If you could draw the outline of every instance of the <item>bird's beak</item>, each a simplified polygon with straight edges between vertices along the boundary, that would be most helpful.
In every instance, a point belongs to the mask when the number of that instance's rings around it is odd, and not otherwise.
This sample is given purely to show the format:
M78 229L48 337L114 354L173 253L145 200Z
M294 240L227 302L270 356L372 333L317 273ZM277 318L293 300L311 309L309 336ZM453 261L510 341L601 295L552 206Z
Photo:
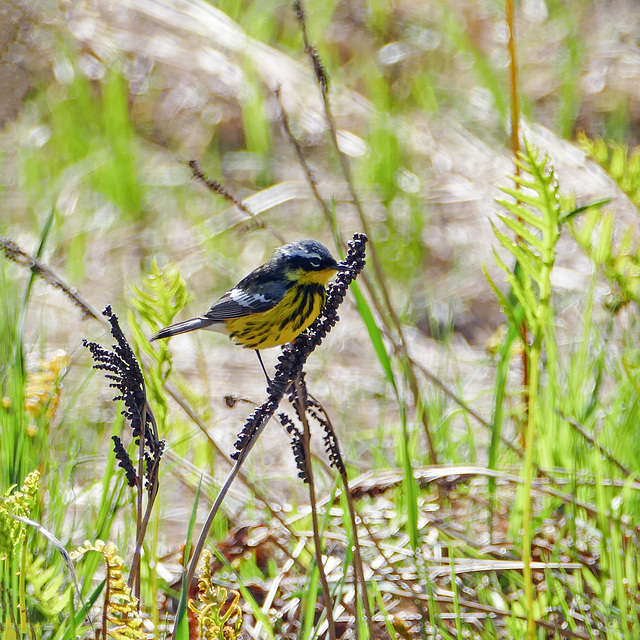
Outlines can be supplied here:
M350 267L342 264L337 264L335 268L338 271L350 271L354 270Z

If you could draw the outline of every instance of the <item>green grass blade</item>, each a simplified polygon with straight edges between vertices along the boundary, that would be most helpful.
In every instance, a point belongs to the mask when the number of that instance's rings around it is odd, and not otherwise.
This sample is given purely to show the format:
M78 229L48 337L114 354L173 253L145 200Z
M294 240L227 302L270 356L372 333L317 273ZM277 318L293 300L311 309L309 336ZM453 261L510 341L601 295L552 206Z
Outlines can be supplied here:
M497 466L502 430L502 425L504 413L504 403L506 392L506 388L510 366L512 347L519 335L516 326L510 324L506 335L500 350L494 389L494 403L491 421L491 437L489 450L488 469L496 470ZM488 480L488 488L490 504L492 505L491 514L493 513L493 507L495 500L496 479L491 475Z
M396 383L391 364L380 330L377 325L370 307L363 295L356 281L351 284L351 290L354 295L358 309L369 335L376 354L389 383L397 390Z
M182 581L174 629L175 629L175 640L189 640L189 631L188 620L186 614L189 585L186 584L186 572L190 555L199 499L202 482L202 478L200 478L195 495L192 510L189 521L185 545L184 556L185 560L183 564Z
M86 600L83 606L75 613L66 630L59 640L71 640L76 637L76 631L86 617L89 612L104 588L106 583L106 579L101 582Z
M55 213L53 207L50 211L40 236L39 246L35 255L37 259L41 258L54 221ZM23 299L23 305L21 310L20 327L22 328L32 288L36 278L36 273L31 271Z
M319 590L319 571L317 565L314 563L305 591L304 597L300 607L304 617L301 632L299 636L301 640L310 640L315 618L316 606Z

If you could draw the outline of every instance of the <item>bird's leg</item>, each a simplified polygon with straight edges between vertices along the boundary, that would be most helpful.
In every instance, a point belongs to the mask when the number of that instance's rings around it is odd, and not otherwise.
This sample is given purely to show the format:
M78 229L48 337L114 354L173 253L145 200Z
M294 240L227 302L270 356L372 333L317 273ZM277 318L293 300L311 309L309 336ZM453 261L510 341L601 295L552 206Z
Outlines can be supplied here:
M271 383L271 380L268 375L262 359L260 353L258 349L256 349L255 352L257 356L265 376L267 381L267 382L268 387Z

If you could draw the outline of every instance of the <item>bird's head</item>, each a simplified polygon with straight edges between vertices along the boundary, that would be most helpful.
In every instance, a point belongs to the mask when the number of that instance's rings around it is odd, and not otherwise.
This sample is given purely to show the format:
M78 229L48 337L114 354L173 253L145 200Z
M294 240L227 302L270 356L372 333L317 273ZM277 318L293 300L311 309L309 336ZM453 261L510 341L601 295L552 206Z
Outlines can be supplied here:
M349 270L349 268L337 262L326 247L316 240L306 239L285 245L276 251L273 259L283 267L285 276L289 279L305 284L315 283L325 285L336 271Z

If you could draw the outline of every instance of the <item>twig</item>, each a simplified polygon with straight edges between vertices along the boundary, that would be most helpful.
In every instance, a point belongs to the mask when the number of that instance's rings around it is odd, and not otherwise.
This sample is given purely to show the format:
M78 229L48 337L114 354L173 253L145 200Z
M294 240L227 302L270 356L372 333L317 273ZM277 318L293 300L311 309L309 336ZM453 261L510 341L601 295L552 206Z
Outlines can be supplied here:
M516 51L514 14L513 0L506 0L506 20L509 32L508 45L508 51L510 60L509 75L509 80L511 95L511 144L514 161L514 173L515 177L520 177L520 167L517 161L520 148L519 125L519 107L518 74ZM527 411L528 403L529 373L529 364L526 347L522 352L522 366L525 412ZM520 327L521 338L524 345L528 345L528 329L524 318ZM516 191L520 191L521 187L520 182L516 181L514 187ZM515 241L521 243L522 239L518 236Z
M159 464L160 458L155 458L151 461L152 466L147 475L148 479L148 497L144 516L141 516L143 488L138 488L138 504L137 525L136 544L132 561L128 584L131 588L135 581L135 586L138 600L140 600L140 581L141 577L140 564L143 544L150 520L151 514L159 489ZM141 444L141 459L139 463L143 463L144 449ZM150 419L155 428L156 423L152 413ZM139 468L143 468L141 464ZM142 444L142 438L140 440Z
M558 409L555 409L556 413L564 420L568 422L589 444L597 449L603 457L604 457L621 471L623 475L627 477L631 476L633 472L618 461L612 452L597 442L595 438L589 434L585 428L575 419L567 415Z
M462 599L459 599L459 605L475 611L486 612L492 616L501 617L509 616L519 620L526 621L527 615L518 614L508 610L496 608L489 605ZM564 638L575 638L587 640L594 637L571 629L564 629L557 624L540 619L536 619L535 624L541 627L559 635ZM414 596L417 600L430 601L431 596L426 594L417 594L411 590L408 592L398 589L391 588L386 590L387 593L402 599ZM449 604L453 604L453 597L449 595L445 595L437 592L434 597L439 602Z
M409 356L410 363L415 367L431 382L443 391L446 395L463 409L477 421L482 426L489 430L491 429L491 424L446 385L442 380L423 365ZM524 455L523 451L501 434L500 438L505 445L520 457Z
M261 491L259 487L252 483L244 472L240 470L237 476L264 506L268 512L270 518L277 520L282 527L293 537L297 535L283 514L287 511L271 498L269 498ZM234 463L209 434L206 427L201 419L175 387L167 383L164 388L200 430L209 443L226 462L233 468ZM168 450L164 455L183 465L188 465L187 461ZM282 550L285 555L289 553L276 538L272 538L272 542ZM298 557L292 559L300 569L305 569ZM175 475L188 486L189 485L180 475ZM312 553L311 546L305 546L310 555ZM213 485L213 479L208 480Z
M85 317L89 317L100 322L104 326L110 328L109 323L97 312L93 308L77 291L68 285L49 267L43 262L37 258L23 251L15 242L4 236L0 235L0 247L3 251L6 257L19 265L27 267L34 273L38 275L46 281L50 285L62 291L74 304L80 308Z
M326 412L320 403L311 396L307 394L307 412L318 422L325 432L324 442L331 466L336 468L340 476L346 497L353 538L353 560L355 579L354 585L355 599L357 595L359 582L362 592L362 603L369 631L369 637L374 639L375 633L371 609L369 604L367 583L365 578L357 527L355 504L349 488L347 473L339 447L336 433Z
M333 226L333 217L326 201L319 192L317 185L317 180L307 161L301 146L291 130L289 122L289 118L282 102L280 87L277 87L275 93L280 110L282 124L287 138L294 149L297 157L305 173L309 186L313 192L314 196L321 206L323 212L329 224ZM345 245L341 238L340 239L343 248Z
M200 181L211 191L221 196L245 213L255 223L255 228L268 229L282 244L286 244L284 237L273 227L260 218L254 213L241 201L228 191L220 182L207 178L196 160L191 160L187 163L194 177Z

